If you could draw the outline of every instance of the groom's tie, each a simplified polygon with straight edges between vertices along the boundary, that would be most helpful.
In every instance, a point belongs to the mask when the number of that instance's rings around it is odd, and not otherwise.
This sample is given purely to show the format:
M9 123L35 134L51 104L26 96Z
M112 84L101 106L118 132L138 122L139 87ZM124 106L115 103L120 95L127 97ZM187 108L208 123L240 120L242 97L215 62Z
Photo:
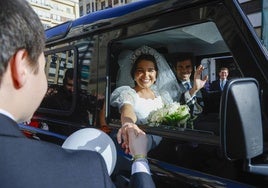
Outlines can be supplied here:
M185 87L187 91L191 89L191 85L190 82L185 82L184 84L184 88Z

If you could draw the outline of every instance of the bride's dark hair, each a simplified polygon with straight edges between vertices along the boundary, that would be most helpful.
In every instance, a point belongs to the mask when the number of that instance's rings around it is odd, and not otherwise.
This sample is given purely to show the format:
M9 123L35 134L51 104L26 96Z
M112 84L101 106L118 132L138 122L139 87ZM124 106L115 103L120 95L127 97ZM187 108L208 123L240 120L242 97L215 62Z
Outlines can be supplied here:
M156 60L153 55L147 54L141 54L135 61L131 69L131 76L134 80L135 72L139 63L143 60L145 60L153 62L156 73L158 70L158 68Z
M175 102L177 99L177 93L180 89L179 85L178 84L177 79L173 71L163 55L161 54L156 50L148 46L144 45L134 51L131 58L132 64L133 64L131 72L132 78L134 75L136 67L133 65L136 64L138 58L141 58L141 55L146 55L153 56L156 67L157 73L157 79L155 83L156 84L153 84L151 88L156 91L161 95L163 99L167 98L169 98L164 96L168 93Z

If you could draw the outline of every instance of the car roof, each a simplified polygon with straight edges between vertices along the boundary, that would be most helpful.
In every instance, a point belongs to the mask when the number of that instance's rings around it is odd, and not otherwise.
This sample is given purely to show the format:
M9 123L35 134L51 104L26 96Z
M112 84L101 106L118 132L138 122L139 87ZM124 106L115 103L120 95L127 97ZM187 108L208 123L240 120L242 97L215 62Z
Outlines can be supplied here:
M96 22L102 20L110 19L125 15L130 13L155 4L165 1L166 0L141 0L143 1L139 1L127 4L123 6L120 6L112 8L105 9L90 13L79 18L73 21L69 21L56 26L48 29L45 32L47 41L52 39L65 37L71 28L74 28L78 26L82 26L91 24Z

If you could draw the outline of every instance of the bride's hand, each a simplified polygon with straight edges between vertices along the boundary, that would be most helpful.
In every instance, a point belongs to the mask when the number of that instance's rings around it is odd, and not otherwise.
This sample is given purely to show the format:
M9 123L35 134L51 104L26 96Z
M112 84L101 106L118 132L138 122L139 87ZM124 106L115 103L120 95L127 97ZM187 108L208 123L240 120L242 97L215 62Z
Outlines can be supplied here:
M121 144L122 147L125 151L125 153L129 153L129 144L128 129L130 129L130 128L134 130L136 134L143 133L144 133L136 124L127 122L128 123L124 123L120 129L118 131L117 136L117 140L119 144Z

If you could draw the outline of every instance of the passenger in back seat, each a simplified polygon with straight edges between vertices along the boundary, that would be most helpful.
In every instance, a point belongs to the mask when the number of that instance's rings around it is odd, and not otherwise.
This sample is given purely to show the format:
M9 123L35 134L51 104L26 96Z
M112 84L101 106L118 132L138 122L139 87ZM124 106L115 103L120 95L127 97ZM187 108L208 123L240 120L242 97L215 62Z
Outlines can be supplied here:
M210 100L207 96L207 92L204 87L208 80L207 74L202 80L201 77L202 72L205 68L201 65L198 66L195 71L194 70L194 61L192 53L185 53L183 54L178 54L174 57L173 62L176 72L180 88L181 89L177 91L178 95L177 100L182 104L187 104L190 108L193 119L195 119L194 124L195 129L211 132L209 133L214 134L219 134L219 124L218 115L213 114L208 115L206 114L208 106L203 102ZM195 75L192 77L193 70Z
M41 104L41 107L49 108L58 110L71 111L72 108L74 103L73 92L74 94L74 69L72 68L68 68L65 72L64 78L63 81L63 85L61 85L57 88L57 92L54 93L44 98L44 99ZM78 97L77 98L77 103L74 107L73 113L63 118L66 119L64 120L79 122L84 124L89 125L89 113L88 113L95 104L90 104L95 101L92 95L92 97L88 95L82 95Z
M174 65L177 77L179 82L180 88L181 89L177 91L178 96L177 97L178 102L183 103L181 104L186 104L190 107L192 116L197 116L203 112L204 103L203 102L201 90L205 85L208 79L208 76L205 76L204 79L201 79L201 74L204 68L202 65L198 66L196 71L194 73L194 77L192 80L191 77L194 68L193 65L193 58L191 54L177 54L177 55L174 59Z

